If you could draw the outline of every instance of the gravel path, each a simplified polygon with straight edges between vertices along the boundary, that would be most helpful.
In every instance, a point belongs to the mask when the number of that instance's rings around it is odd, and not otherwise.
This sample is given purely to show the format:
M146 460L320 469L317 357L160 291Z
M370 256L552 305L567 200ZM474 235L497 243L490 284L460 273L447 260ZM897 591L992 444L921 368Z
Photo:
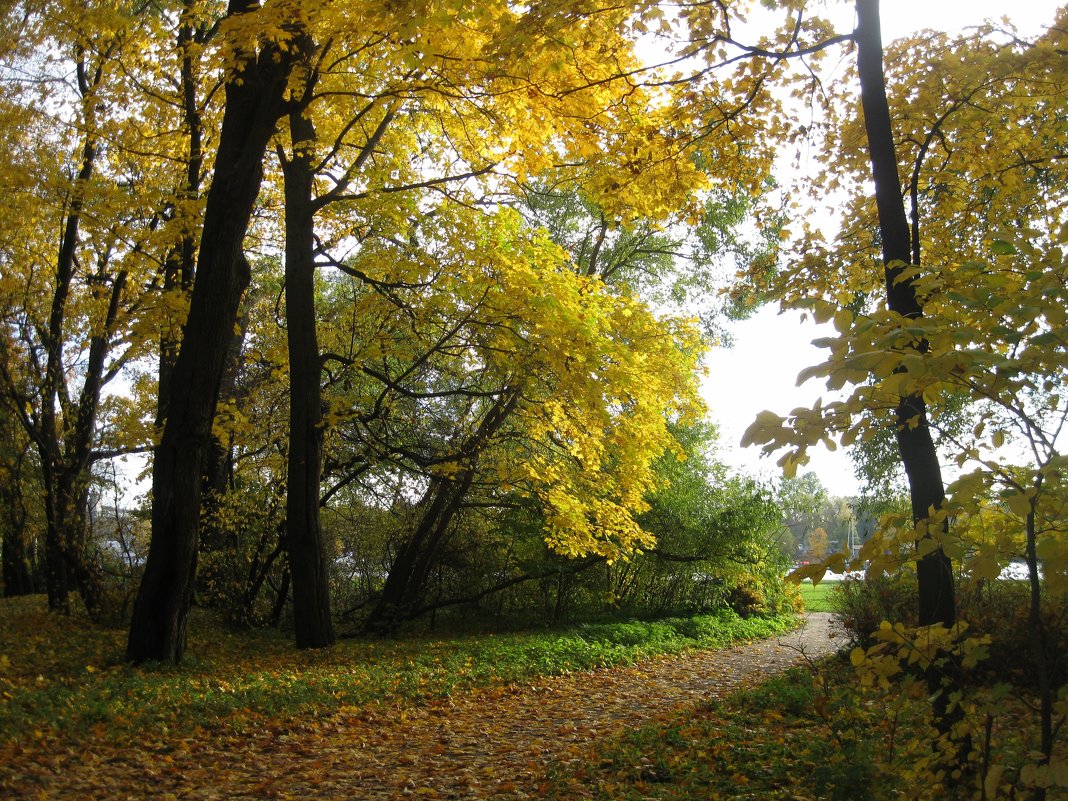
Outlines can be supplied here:
M323 719L295 721L284 731L253 731L224 745L185 740L166 752L138 750L117 759L112 751L96 755L91 745L68 761L38 772L23 786L29 798L130 799L267 799L276 798L368 800L419 798L467 800L495 798L532 799L548 762L581 759L591 741L669 714L679 707L727 694L741 685L835 650L827 613L809 613L804 628L784 636L717 651L700 651L649 660L634 666L544 678L534 685L501 687L472 692L413 708L382 705L356 709Z

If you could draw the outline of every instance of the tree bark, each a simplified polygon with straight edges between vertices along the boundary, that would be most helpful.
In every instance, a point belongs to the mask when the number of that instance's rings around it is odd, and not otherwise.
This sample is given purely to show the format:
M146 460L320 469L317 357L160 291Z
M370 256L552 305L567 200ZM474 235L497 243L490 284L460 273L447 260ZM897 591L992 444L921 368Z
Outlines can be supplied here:
M321 358L317 341L314 286L313 189L312 144L316 131L301 107L290 113L289 119L294 151L291 159L283 159L285 206L285 283L287 338L290 370L290 403L287 496L287 526L286 541L290 567L296 644L298 648L325 647L334 644L335 636L330 609L328 566L321 532L319 512L322 448ZM310 42L305 42L305 52L311 48Z
M270 41L258 52L239 53L239 66L226 85L226 98L214 174L207 197L196 270L183 341L174 366L173 385L161 440L155 452L152 485L152 536L145 572L135 605L127 646L127 658L138 663L150 659L180 661L185 648L187 617L193 591L199 518L202 469L211 431L228 344L232 336L241 298L252 277L242 246L261 183L264 154L284 109L284 94L293 59L290 51ZM252 0L231 0L227 16L255 12L259 5Z

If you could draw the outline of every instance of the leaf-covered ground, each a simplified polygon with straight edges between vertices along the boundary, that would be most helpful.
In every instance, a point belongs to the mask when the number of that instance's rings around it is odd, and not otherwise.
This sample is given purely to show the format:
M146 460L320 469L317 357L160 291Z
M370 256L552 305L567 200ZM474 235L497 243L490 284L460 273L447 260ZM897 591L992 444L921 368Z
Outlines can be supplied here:
M329 652L295 655L284 640L266 638L249 649L246 635L235 636L239 644L193 642L194 652L226 654L227 672L206 657L185 667L138 671L117 663L115 633L95 630L53 644L53 617L26 613L21 619L39 617L34 630L21 632L39 647L11 649L32 663L18 665L9 657L0 671L4 701L0 723L0 797L7 799L60 798L295 798L344 799L534 797L551 790L545 766L583 765L592 742L665 716L684 704L728 693L744 681L768 675L804 658L796 646L801 636L811 657L829 649L825 616L818 616L803 633L717 650L690 650L624 665L541 677L528 665L523 679L511 678L517 653L558 671L567 660L545 648L568 649L568 635L539 639L525 651L507 637L344 645ZM617 644L588 635L567 652L586 653L591 643L603 662L614 665L640 656L621 657ZM72 647L83 666L80 673L67 657ZM33 696L44 708L27 710ZM235 647L246 659L233 665ZM371 685L363 694L355 690L365 682ZM617 641L628 631L611 633Z

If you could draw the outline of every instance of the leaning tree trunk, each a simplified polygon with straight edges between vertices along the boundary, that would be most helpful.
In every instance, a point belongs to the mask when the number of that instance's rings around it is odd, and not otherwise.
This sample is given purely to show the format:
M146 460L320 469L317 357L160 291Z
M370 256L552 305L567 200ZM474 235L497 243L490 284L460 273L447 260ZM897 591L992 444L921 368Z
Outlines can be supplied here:
M856 32L861 98L873 175L883 253L885 284L888 307L906 320L921 318L923 310L912 280L901 278L912 257L911 239L898 167L882 63L882 47L878 0L856 0L858 23ZM944 486L937 453L930 430L926 404L921 394L900 397L896 412L895 429L900 458L908 478L913 519L920 525L944 506ZM950 628L956 621L954 586L950 560L939 544L917 560L920 626L940 624ZM948 733L955 717L948 712L948 698L952 688L944 686L947 680L954 681L955 671L951 668L944 674L933 667L928 670L927 679L936 698L935 708L940 728ZM911 346L918 352L925 353L929 346L925 340ZM916 547L926 549L931 535L926 533ZM948 523L942 522L942 532L948 531Z
M286 542L291 573L295 636L297 648L325 647L334 643L335 635L331 618L327 564L319 517L322 435L321 359L317 340L314 297L313 176L311 143L315 136L314 127L301 108L290 112L291 139L295 144L292 160L283 159L285 203L285 275L286 317L290 372L290 400Z
M284 109L284 93L292 63L291 51L267 42L258 54L246 52L226 87L226 100L213 179L207 197L197 265L183 341L175 363L165 425L154 459L152 486L152 537L144 575L135 605L127 646L127 658L137 663L150 659L180 661L185 647L187 617L193 591L203 462L210 438L220 382L242 295L250 282L250 271L243 252L243 242L260 187L265 151ZM253 0L231 0L227 16L255 12L259 5Z
M458 478L433 478L425 497L423 513L415 530L401 547L390 568L382 591L363 626L366 631L379 634L387 634L393 631L401 621L411 617L423 595L432 569L437 563L439 553L456 513L462 505L474 477L474 471L468 468Z
M391 567L382 592L364 626L367 631L381 633L389 632L400 621L416 610L456 514L463 506L476 475L478 456L491 438L503 427L519 403L520 393L517 388L507 387L502 390L484 416L475 432L459 450L456 463L464 465L462 471L455 477L434 477L424 497L424 512L416 529L400 550Z

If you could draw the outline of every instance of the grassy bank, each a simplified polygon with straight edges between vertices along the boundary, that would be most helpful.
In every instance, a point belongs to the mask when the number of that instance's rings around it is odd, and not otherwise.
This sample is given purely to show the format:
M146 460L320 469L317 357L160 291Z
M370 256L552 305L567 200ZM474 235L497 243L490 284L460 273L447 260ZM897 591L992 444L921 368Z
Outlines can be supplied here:
M181 665L161 664L134 668L122 663L126 632L93 627L85 621L47 614L42 597L0 600L0 640L6 644L0 660L0 743L26 739L75 742L89 735L122 744L182 736L200 729L238 729L280 716L323 715L339 708L380 701L410 703L475 687L524 681L535 676L630 663L651 656L769 636L794 626L793 617L743 619L726 610L711 615L646 622L622 622L580 626L561 630L389 640L347 640L323 651L295 651L286 636L273 631L232 632L221 626L213 616L198 611L190 624L189 658Z

